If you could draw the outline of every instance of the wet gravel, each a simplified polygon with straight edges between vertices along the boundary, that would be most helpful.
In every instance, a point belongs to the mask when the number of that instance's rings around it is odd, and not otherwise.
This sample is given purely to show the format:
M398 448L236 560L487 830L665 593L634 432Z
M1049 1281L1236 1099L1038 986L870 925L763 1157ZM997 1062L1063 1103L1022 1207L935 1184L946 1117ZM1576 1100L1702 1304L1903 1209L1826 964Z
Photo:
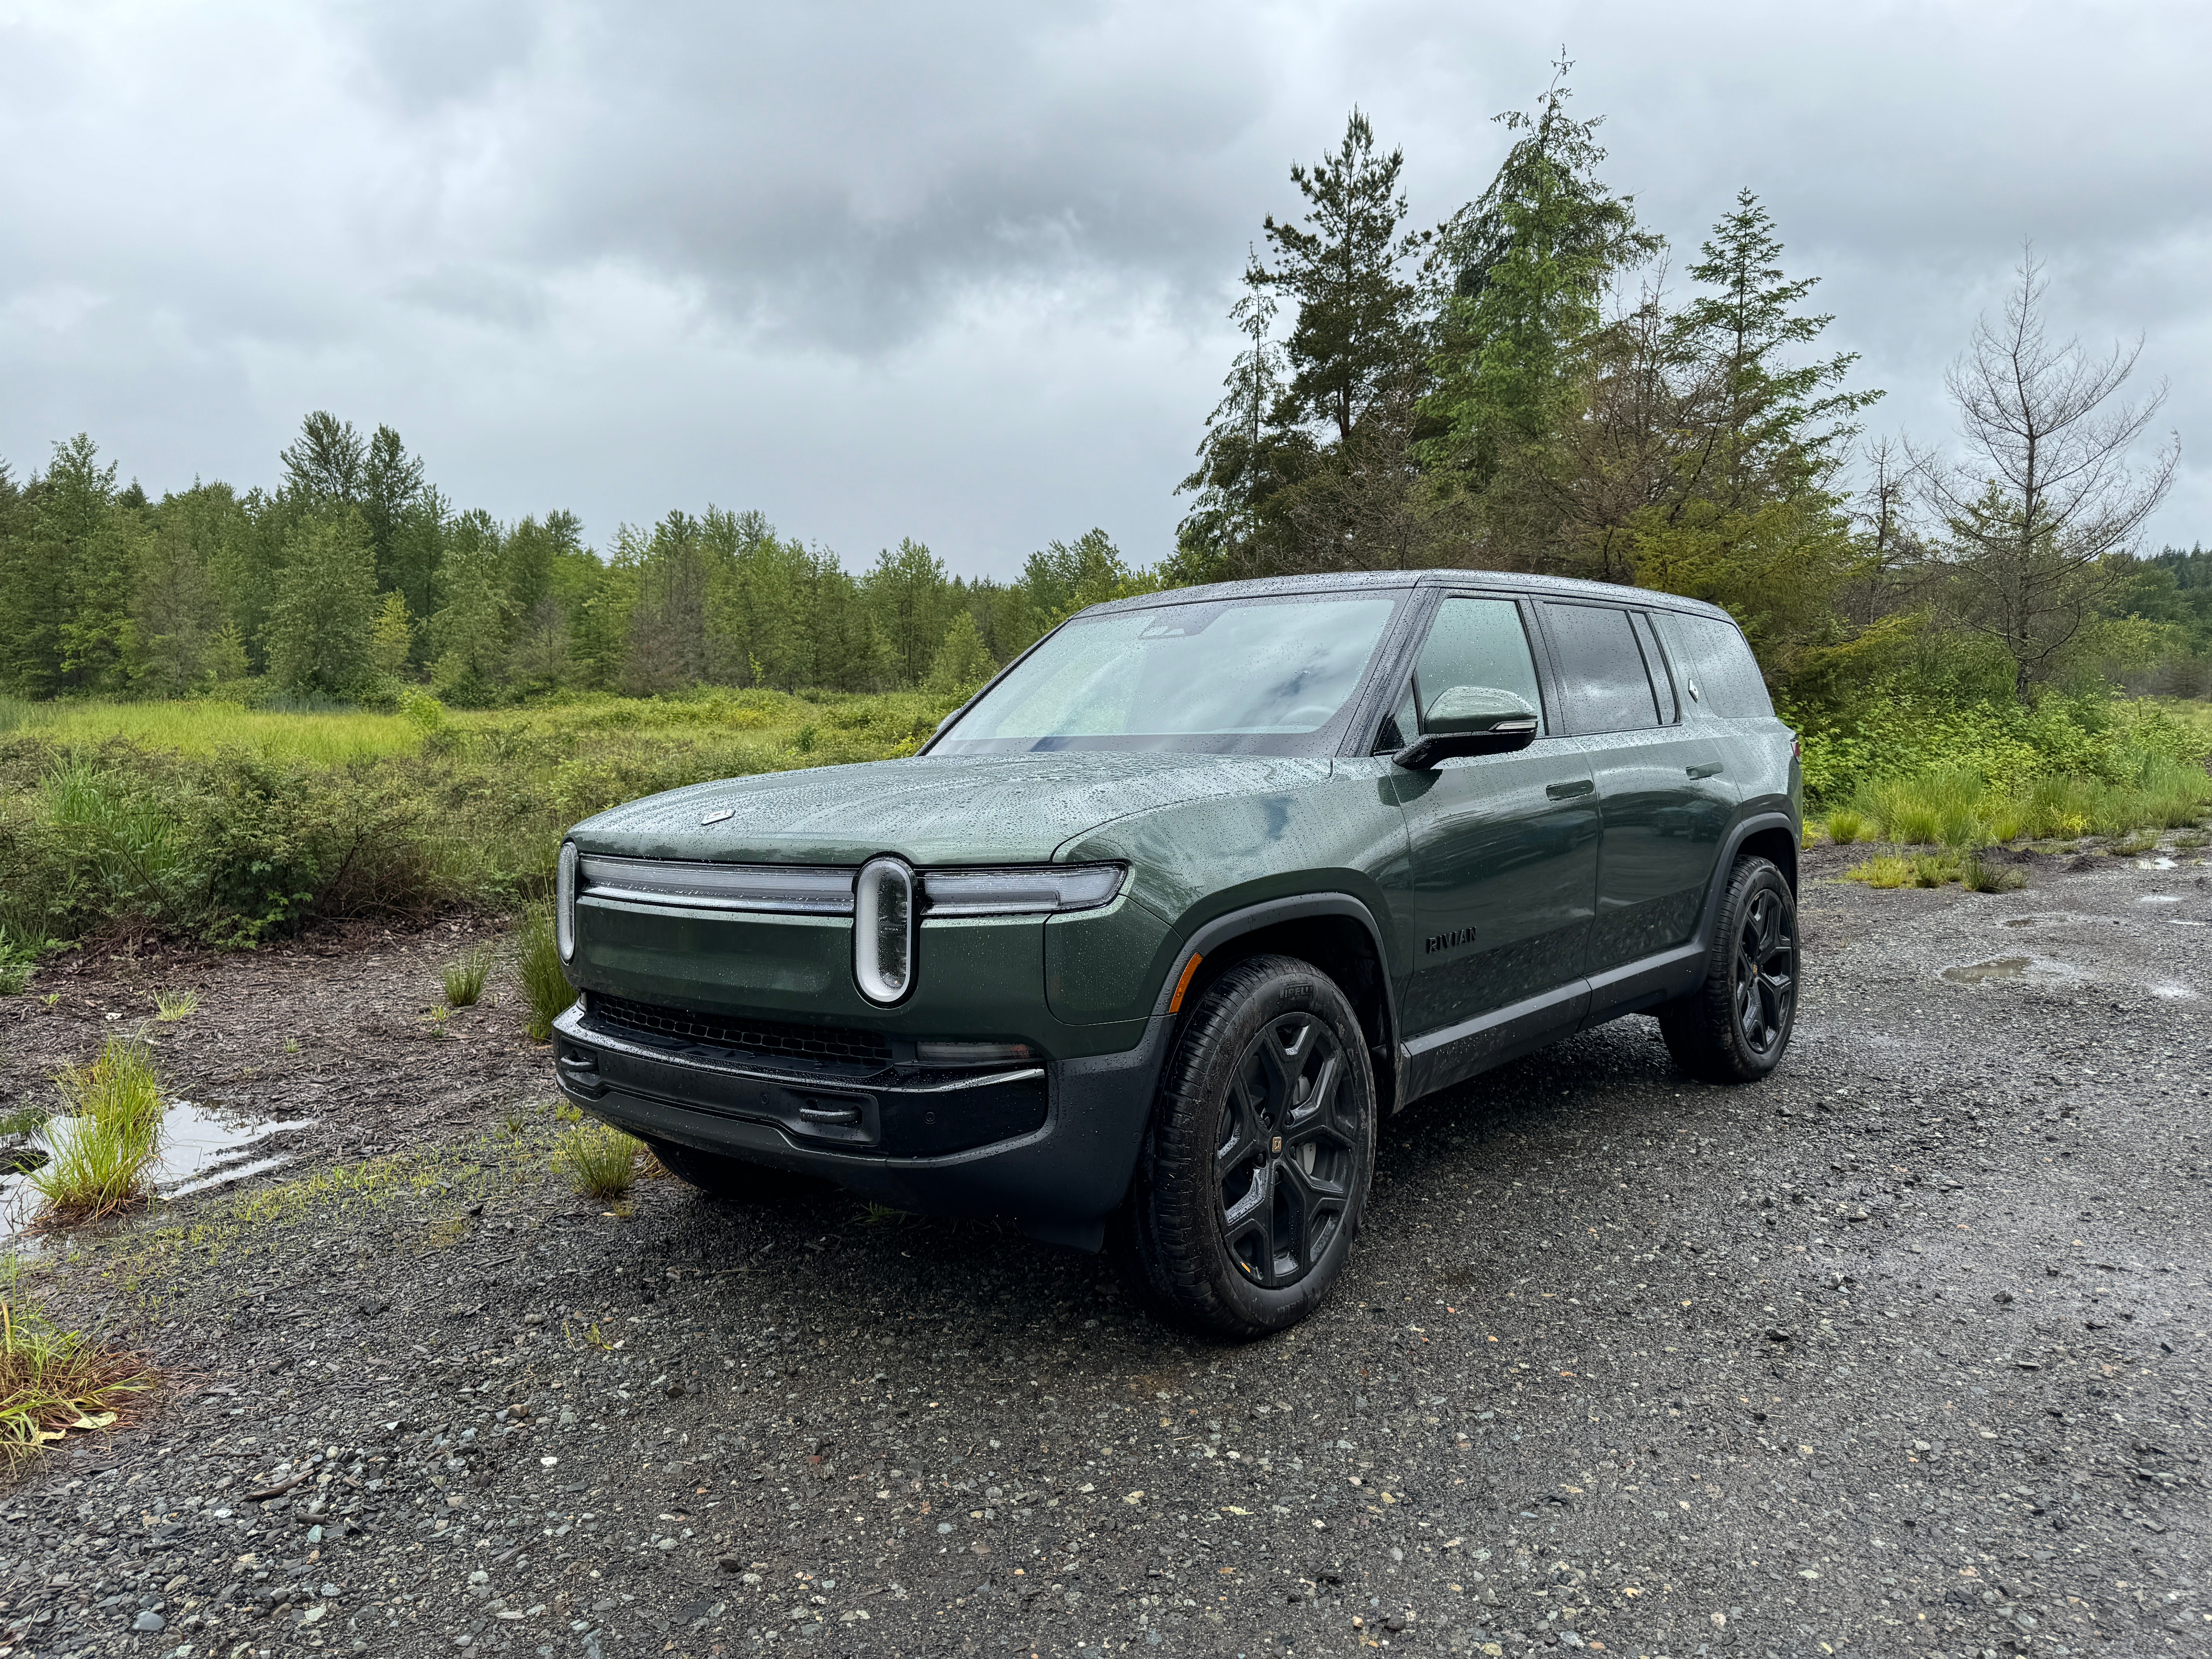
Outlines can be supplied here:
M26 1281L63 1314L144 1343L173 1381L141 1425L71 1441L0 1497L0 1654L748 1654L774 1647L833 1655L1591 1651L1639 1655L2212 1653L2205 1493L2211 890L2194 853L2160 870L2113 858L2036 862L2025 892L1874 891L1832 880L1845 855L1820 853L1808 870L1808 996L1791 1060L1766 1085L1716 1090L1675 1073L1648 1021L1625 1020L1409 1111L1386 1126L1370 1226L1334 1301L1294 1335L1232 1350L1169 1334L1133 1311L1103 1266L988 1228L869 1217L833 1194L746 1212L650 1178L616 1206L577 1201L550 1164L549 1089L520 1069L496 1010L439 1049L468 1103L442 1115L437 1079L327 1078L317 1101L332 1138L301 1167L49 1249ZM193 1041L220 1048L223 977L265 967L202 962L210 994ZM404 1006L405 988L348 965L351 996Z

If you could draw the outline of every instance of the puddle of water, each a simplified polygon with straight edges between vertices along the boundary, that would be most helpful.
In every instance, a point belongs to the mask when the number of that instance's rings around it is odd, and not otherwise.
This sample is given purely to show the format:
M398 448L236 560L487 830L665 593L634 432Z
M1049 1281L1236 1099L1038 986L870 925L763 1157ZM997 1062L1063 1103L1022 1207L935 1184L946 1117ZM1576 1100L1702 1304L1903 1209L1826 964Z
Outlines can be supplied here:
M1949 982L1973 985L1997 982L2016 982L2039 986L2071 986L2086 982L2089 975L2069 964L2030 956L2015 956L1954 966L1942 970L1941 977Z
M2164 1000L2192 1000L2197 994L2191 987L2176 982L2153 982L2147 988L2154 997Z
M2145 904L2177 904L2182 902L2180 896L2160 894L2141 896L2137 902Z
M2145 870L2169 870L2177 867L2177 860L2168 856L2160 855L2136 860L2134 867Z
M2175 917L2170 917L2166 919L2168 925L2174 925L2195 927L2200 927L2209 926L2206 922Z
M167 1198L204 1190L280 1167L289 1161L289 1154L269 1143L310 1126L314 1120L266 1121L178 1100L166 1109L159 1152L151 1173L155 1192ZM21 1231L35 1214L39 1199L26 1170L0 1176L0 1237ZM77 1119L59 1117L50 1119L35 1137L36 1148L50 1155L66 1143Z

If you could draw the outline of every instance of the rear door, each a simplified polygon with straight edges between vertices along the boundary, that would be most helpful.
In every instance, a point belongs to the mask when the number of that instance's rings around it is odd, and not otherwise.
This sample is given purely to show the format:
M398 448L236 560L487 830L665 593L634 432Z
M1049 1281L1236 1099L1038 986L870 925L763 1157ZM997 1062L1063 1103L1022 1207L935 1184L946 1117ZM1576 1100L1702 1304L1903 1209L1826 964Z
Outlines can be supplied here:
M1547 599L1540 607L1559 683L1563 723L1570 735L1587 739L1602 823L1593 919L1584 964L1603 1002L1606 974L1688 943L1695 931L1730 807L1721 746L1709 726L1684 722L1683 697L1648 616L1623 605Z
M1545 727L1532 746L1517 753L1445 758L1432 771L1398 773L1396 785L1408 826L1413 879L1412 968L1401 1011L1418 1091L1472 1073L1505 1050L1579 1019L1586 999L1581 984L1595 894L1599 827L1595 784L1581 748L1556 736L1556 714L1539 683L1525 604L1509 598L1467 593L1446 595L1428 629L1393 724L1406 742L1419 732L1420 713L1453 685L1480 685L1513 691L1545 712Z

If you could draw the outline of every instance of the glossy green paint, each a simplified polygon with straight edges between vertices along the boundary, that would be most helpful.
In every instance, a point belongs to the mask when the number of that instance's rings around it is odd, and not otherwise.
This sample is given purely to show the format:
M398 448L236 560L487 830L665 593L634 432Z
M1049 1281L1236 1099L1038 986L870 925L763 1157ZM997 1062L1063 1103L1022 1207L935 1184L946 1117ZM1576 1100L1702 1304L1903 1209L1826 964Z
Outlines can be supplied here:
M578 951L568 974L575 986L647 1002L815 1024L857 1025L913 1040L1020 1042L1054 1060L1122 1051L1140 1039L1147 1007L1131 1016L1117 1007L1078 1023L1062 1019L1046 1001L1046 921L1040 916L925 921L917 941L917 970L913 994L894 1009L879 1008L860 996L851 969L852 932L848 919L653 909L586 898L579 906ZM1122 973L1125 981L1140 975L1148 958L1140 950L1128 952L1137 966Z
M896 854L918 867L1047 861L1066 841L1109 820L1188 800L1221 798L1290 787L1315 769L1325 778L1328 762L1233 756L1087 751L1039 754L920 757L775 774L706 783L617 806L578 825L570 836L582 850L652 858L856 866L878 854ZM710 825L702 819L723 811L730 815Z
M1413 927L1403 965L1410 970L1400 1003L1405 1030L1414 1036L1567 984L1583 973L1595 899L1601 823L1586 739L1547 738L1517 753L1448 759L1432 771L1397 773L1394 785L1408 826L1413 873ZM1553 790L1580 791L1555 799Z
M1683 723L1650 732L1542 738L1519 754L1452 758L1430 771L1405 771L1383 756L1281 757L1121 750L932 757L717 781L626 805L578 825L571 836L583 851L645 858L856 866L877 854L894 853L921 869L1039 862L1119 861L1130 870L1123 894L1102 910L1055 916L923 921L913 996L890 1011L866 1003L853 983L849 921L637 908L586 897L580 907L576 984L643 1000L878 1030L898 1038L1025 1042L1053 1059L1121 1053L1138 1042L1194 933L1214 919L1269 900L1337 892L1360 901L1376 921L1403 1037L1448 1026L1684 942L1694 933L1728 831L1748 815L1796 811L1797 775L1780 721L1715 720L1679 695ZM1413 645L1404 641L1389 683L1401 682ZM1395 694L1377 682L1377 712Z
M1111 1022L1135 1022L1138 1029L1152 1011L1161 981L1173 970L1183 937L1152 906L1127 892L1102 909L1048 917L1043 924L1046 1000L1055 1018L1070 1024L1089 1026Z

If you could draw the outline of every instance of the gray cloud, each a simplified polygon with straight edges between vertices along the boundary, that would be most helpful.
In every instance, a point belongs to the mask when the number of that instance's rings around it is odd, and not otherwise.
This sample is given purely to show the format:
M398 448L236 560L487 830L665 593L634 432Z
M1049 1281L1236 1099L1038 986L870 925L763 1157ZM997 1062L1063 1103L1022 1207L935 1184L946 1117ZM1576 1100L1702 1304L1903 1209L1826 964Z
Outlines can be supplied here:
M21 469L82 427L155 489L206 475L260 482L304 409L398 425L452 495L507 515L569 504L599 537L676 505L749 504L860 561L904 533L927 538L958 568L1006 572L1040 542L1103 523L1140 558L1165 550L1180 477L1232 344L1220 315L1261 215L1295 206L1286 167L1332 144L1355 100L1406 150L1416 215L1435 220L1481 188L1502 149L1490 113L1533 97L1564 39L1583 108L1608 112L1609 175L1674 242L1677 268L1740 184L1761 191L1869 382L1891 389L1875 424L1942 435L1941 369L2000 291L2024 234L2050 258L2059 320L2094 340L2146 331L2145 371L2172 381L2172 424L2201 430L2212 314L2200 276L2212 237L2212 123L2193 82L2207 29L2187 8L1579 6L1493 9L1405 1L1357 6L787 6L22 7L0 10L10 91L0 122L0 453ZM2212 477L2193 458L2157 531L2194 540L2212 514Z

